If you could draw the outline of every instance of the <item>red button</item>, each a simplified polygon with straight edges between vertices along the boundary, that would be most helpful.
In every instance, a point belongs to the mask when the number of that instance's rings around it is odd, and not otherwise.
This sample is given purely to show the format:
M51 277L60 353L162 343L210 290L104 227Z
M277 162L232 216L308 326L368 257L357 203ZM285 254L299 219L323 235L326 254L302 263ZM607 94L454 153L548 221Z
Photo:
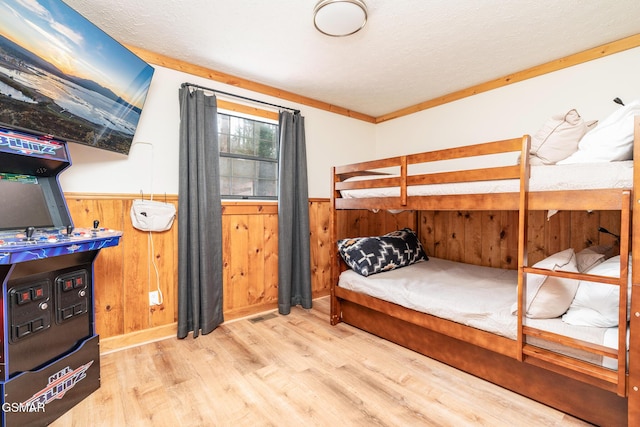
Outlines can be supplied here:
M31 295L29 290L25 290L18 294L18 303L20 304L28 302L31 300Z

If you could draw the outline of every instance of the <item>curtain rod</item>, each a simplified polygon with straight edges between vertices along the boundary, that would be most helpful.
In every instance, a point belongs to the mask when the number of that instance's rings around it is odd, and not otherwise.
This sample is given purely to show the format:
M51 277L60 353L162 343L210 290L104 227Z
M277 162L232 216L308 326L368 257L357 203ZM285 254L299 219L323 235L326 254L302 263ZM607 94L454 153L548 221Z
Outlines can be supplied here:
M230 93L215 89L209 88L199 85L186 82L182 84L182 87L188 86L205 90L237 98L270 106L288 110L296 113L300 113L300 110L266 102L235 94Z

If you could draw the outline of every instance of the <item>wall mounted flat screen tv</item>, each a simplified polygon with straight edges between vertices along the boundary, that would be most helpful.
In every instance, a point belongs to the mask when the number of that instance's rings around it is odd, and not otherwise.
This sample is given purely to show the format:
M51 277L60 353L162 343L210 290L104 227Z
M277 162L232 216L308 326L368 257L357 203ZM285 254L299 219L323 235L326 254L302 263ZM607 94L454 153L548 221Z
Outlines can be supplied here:
M0 3L0 124L18 130L25 131L125 154L129 152L154 71L152 67L60 0L5 0Z

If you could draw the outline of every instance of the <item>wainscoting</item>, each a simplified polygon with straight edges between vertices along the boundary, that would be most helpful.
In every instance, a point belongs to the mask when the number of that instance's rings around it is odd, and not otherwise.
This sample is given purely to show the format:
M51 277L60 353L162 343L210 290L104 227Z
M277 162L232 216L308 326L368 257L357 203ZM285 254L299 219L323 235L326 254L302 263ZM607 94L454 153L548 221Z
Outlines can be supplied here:
M407 211L394 214L382 211L375 213L365 210L339 211L338 238L381 234L405 227L410 227L417 231L428 255L460 262L510 269L517 269L518 215L517 211ZM601 227L620 235L620 211L562 211L548 217L548 211L530 211L528 221L528 260L531 265L556 252L572 247L577 251L592 245L613 245L615 238L610 235L597 231Z
M170 231L149 234L133 228L129 215L131 204L138 195L105 195L66 193L66 198L71 217L77 227L90 227L94 220L100 220L100 226L124 231L120 245L102 250L95 263L95 293L96 329L103 342L102 351L108 350L111 345L118 346L175 334L177 317L177 234L177 219ZM226 321L277 307L277 266L278 262L277 241L277 202L224 202L223 207L224 312ZM329 201L324 199L310 201L312 289L314 298L328 295L330 271ZM159 287L164 298L161 305L149 306L148 293ZM173 203L177 208L177 196L155 195L155 199ZM116 344L111 344L113 336L119 339Z
M78 227L88 227L97 219L102 227L124 231L120 245L102 250L95 263L96 330L101 337L103 352L122 347L175 334L177 317L177 219L170 231L149 234L133 228L129 216L131 205L137 195L110 194L106 195L67 193L66 197L71 216ZM380 234L404 227L415 228L429 255L476 264L508 268L517 268L517 214L513 212L497 212L478 211L377 213L358 210L340 212L338 235L342 237ZM224 314L226 321L277 308L277 202L224 202L223 207ZM558 250L573 247L577 250L594 244L612 244L613 236L597 232L601 226L619 235L619 212L560 212L548 219L545 211L530 212L529 223L529 261L533 263ZM328 199L310 199L310 223L312 288L314 299L330 293L330 258L337 253L331 250L329 223L330 207ZM148 293L159 287L163 296L163 304L149 306ZM177 206L177 196L156 195L155 200L164 200Z

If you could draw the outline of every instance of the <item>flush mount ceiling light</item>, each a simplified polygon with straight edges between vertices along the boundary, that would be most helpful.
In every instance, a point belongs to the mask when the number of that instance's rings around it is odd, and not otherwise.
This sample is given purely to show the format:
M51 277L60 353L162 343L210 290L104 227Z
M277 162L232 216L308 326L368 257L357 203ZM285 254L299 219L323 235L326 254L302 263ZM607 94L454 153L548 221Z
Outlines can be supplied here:
M326 35L337 37L347 36L357 32L364 27L367 21L367 8L363 1L359 0L320 0L314 9L314 24L317 30Z

